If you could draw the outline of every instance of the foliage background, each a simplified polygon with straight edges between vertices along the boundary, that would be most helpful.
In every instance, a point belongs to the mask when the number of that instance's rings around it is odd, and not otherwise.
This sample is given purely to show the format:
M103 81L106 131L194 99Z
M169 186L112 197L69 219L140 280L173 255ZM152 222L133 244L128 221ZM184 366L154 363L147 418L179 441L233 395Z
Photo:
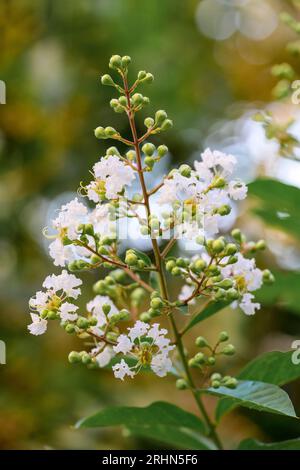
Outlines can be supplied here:
M156 79L149 92L152 111L165 108L175 123L174 129L163 135L172 155L170 165L193 161L206 144L233 149L239 158L241 175L250 181L262 175L268 175L300 187L300 163L283 161L263 138L263 134L246 127L247 145L240 135L240 118L254 108L267 106L272 99L271 90L275 83L270 73L270 65L289 59L284 48L291 35L287 28L279 24L265 39L257 41L238 31L221 41L205 37L199 27L199 0L157 0L147 1L124 0L2 0L0 6L1 51L0 62L0 78L7 84L7 104L0 106L0 338L7 343L7 365L0 365L0 449L67 448L142 448L160 445L134 438L126 438L116 430L76 431L72 427L76 420L109 404L147 405L156 399L168 399L195 412L187 392L174 393L172 380L140 376L133 382L119 383L113 379L110 372L95 372L67 364L67 353L79 345L54 325L43 338L35 338L26 333L28 299L39 287L44 276L53 270L40 232L55 209L75 192L80 180L88 178L88 170L101 154L104 147L92 136L96 125L114 125L127 133L126 123L111 111L108 104L111 90L100 87L99 75L107 71L108 58L114 53L129 54L133 59L133 70L145 69L152 72ZM300 304L299 289L300 275L299 226L299 189L291 194L288 187L271 189L265 184L259 184L259 217L253 214L253 201L240 207L238 224L256 239L265 237L272 248L258 260L262 267L270 266L279 273L274 288L260 295L265 305L254 318L246 318L239 312L230 310L201 324L201 333L211 338L224 328L229 330L239 352L231 365L231 372L237 371L249 359L264 351L290 349L292 341L300 337ZM289 419L236 411L231 419L224 418L220 433L229 445L247 436L281 440L299 436L300 426ZM293 383L287 389L300 413L299 384ZM275 106L276 112L284 117L299 112L288 104ZM290 2L275 0L270 3L276 15ZM279 211L288 211L289 223L276 216L277 202ZM214 398L207 400L208 407L213 410ZM234 6L238 1L228 1L226 8ZM86 274L86 280L91 286L94 279ZM268 167L270 152L273 159Z

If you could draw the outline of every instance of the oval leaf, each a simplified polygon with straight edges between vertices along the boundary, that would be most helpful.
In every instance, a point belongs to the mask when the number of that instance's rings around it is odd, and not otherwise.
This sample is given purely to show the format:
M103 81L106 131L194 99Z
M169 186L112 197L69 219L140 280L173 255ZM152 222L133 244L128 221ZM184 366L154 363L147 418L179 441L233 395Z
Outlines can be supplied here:
M230 304L230 302L211 302L197 314L193 316L193 317L186 327L184 328L183 333L183 334L186 332L198 323L217 313Z

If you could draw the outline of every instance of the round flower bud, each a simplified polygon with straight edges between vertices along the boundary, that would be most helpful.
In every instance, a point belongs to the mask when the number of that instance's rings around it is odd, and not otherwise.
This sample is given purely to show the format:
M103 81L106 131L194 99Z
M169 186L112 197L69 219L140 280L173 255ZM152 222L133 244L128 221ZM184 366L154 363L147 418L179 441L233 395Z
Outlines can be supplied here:
M236 379L232 377L230 379L226 380L224 384L227 388L234 389L237 387L238 383L237 379Z
M99 249L99 253L102 255L108 255L109 253L108 249L104 246L100 246Z
M220 238L215 240L214 240L212 244L212 250L214 254L220 253L224 250L225 246L225 245L224 241Z
M214 356L210 356L207 360L207 364L210 366L214 366L216 362L216 360Z
M173 121L169 119L166 119L161 126L160 125L161 130L165 131L168 130L173 127Z
M178 258L177 258L176 262L176 266L180 267L184 267L182 268L186 267L186 260L185 262L184 258L180 258L182 257Z
M104 129L105 135L106 136L111 137L117 134L117 131L113 128L114 127L108 126Z
M204 347L208 345L207 341L204 337L200 336L196 338L195 342L196 346L202 348L200 347Z
M148 312L151 318L153 318L157 317L161 315L161 311L157 309L151 308L148 311Z
M194 262L193 267L195 270L195 271L200 273L204 268L205 270L206 264L206 263L203 259L199 259Z
M275 277L273 275L270 270L267 269L263 271L263 282L268 283L273 283L275 281Z
M205 356L202 352L198 352L200 353L197 353L194 357L195 362L198 364L204 363L205 361Z
M267 245L266 246L266 241L264 240L259 240L256 244L255 246L257 250L263 250L265 249Z
M75 351L71 351L68 356L68 359L70 363L77 363L81 362L81 357L80 353L79 353Z
M147 143L143 145L142 150L143 151L145 155L150 156L152 156L154 153L156 148L155 147L152 143Z
M180 268L176 266L176 267L173 268L171 272L172 275L174 276L178 276L182 273L181 272Z
M168 260L166 264L166 270L170 272L176 265L176 262L173 260Z
M237 252L237 248L235 244L231 243L228 243L225 250L225 254L230 256L231 255L235 254Z
M149 129L149 128L153 127L154 123L154 119L150 117L147 117L144 121L144 123L145 127Z
M112 68L116 69L121 68L122 64L122 60L121 56L117 55L113 55L110 59L109 63L109 67Z
M104 138L106 137L105 132L103 127L100 126L98 127L94 130L94 133L95 137L99 139Z
M91 263L94 264L101 262L101 258L97 255L93 254L90 259Z
M138 72L138 80L143 80L146 76L147 75L146 71L142 71L144 70Z
M74 333L76 329L74 324L70 323L69 323L65 326L65 330L68 334L72 334Z
M187 384L186 380L182 379L177 379L176 384L176 388L179 390L184 390L188 388L188 384Z
M93 289L95 293L101 295L105 295L106 293L106 285L104 281L103 280L99 280L94 284Z
M111 331L107 333L106 336L107 340L112 342L116 342L117 338L118 338L118 334L114 332Z
M163 110L158 110L155 114L155 124L157 125L161 125L167 118L167 113Z
M238 257L236 256L230 256L230 257L227 261L227 265L234 264L238 261Z
M218 283L218 287L220 287L224 289L227 289L232 287L233 285L233 280L229 278L225 278L227 279L220 280L222 281Z
M229 301L233 301L238 299L239 298L239 294L237 290L233 288L231 288L227 290L226 297Z
M229 344L225 346L222 351L223 354L226 355L230 356L235 354L235 347L231 344Z
M219 340L220 342L224 342L228 340L229 338L229 336L227 332L226 331L222 331L219 335Z
M217 211L217 213L221 215L221 216L225 216L229 214L231 211L231 207L228 205L222 205Z
M218 380L216 381L221 381L222 377L221 374L216 372L217 373L213 373L210 378L212 380L210 381Z
M127 68L131 62L131 57L129 56L123 56L121 60L121 64L123 68Z
M58 318L57 314L58 313L53 310L49 310L47 315L47 319L52 320L54 320Z
M91 317L87 320L89 321L89 326L92 327L96 326L98 323L98 321L96 317Z
M111 305L109 304L104 304L103 303L102 310L105 315L108 315L111 310Z
M143 99L143 103L142 103L144 106L149 104L150 103L150 99L148 97L144 96Z
M168 152L168 147L165 145L160 145L157 149L158 156L161 157L165 156Z
M146 156L144 161L147 167L152 168L154 165L155 163L155 159L154 161L153 157Z
M118 100L118 103L123 106L127 106L127 100L125 96L121 96Z
M139 93L135 93L132 97L133 104L136 106L138 106L142 104L143 104L144 99L143 95Z
M102 85L114 86L114 82L112 78L109 74L106 74L101 77L101 81Z
M215 380L213 380L211 384L213 388L217 389L218 388L219 388L221 384L220 383L219 381Z
M232 237L236 240L240 242L241 242L242 238L242 234L240 230L238 229L233 229L231 233Z
M133 266L137 264L138 258L135 254L131 252L127 252L126 255L125 259L125 263L130 266Z
M87 329L89 327L89 323L88 319L87 319L84 317L79 317L76 322L77 326L81 329Z
M130 296L131 300L138 304L142 302L145 297L146 292L145 291L142 287L137 287L137 288L133 290Z
M188 362L188 366L192 368L197 367L198 365L194 358L191 358Z
M148 84L150 84L154 81L154 77L153 74L149 73L147 73L146 76L143 81Z
M219 288L218 288L215 293L214 296L215 300L222 300L226 298L226 290Z
M161 298L157 297L156 297L152 299L151 300L150 304L152 308L157 309L158 309L162 308L164 304Z
M185 164L184 164L180 166L179 169L180 174L185 177L190 177L191 173L191 167L189 165Z
M83 355L82 353L81 359L82 363L86 365L90 363L92 360L90 356L86 351Z
M151 319L151 317L148 312L143 312L139 317L141 321L146 322L146 323L150 321Z

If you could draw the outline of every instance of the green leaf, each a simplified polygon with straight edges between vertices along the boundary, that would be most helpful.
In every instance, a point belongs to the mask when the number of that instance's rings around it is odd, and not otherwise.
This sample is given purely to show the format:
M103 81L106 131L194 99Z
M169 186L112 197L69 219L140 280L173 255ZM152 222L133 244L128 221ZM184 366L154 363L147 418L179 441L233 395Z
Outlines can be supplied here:
M198 323L217 313L223 309L231 303L229 302L211 302L197 314L196 313L183 331L184 334L186 332Z
M292 417L296 417L295 411L292 403L287 393L275 385L256 381L239 381L238 385L236 389L229 389L225 387L221 387L218 389L211 388L203 390L203 392L223 398L227 397L232 399L235 405L237 405L253 409ZM217 409L216 417L218 421L222 416Z
M102 427L123 425L134 434L142 435L151 439L156 438L161 441L189 448L204 449L215 448L211 441L204 436L205 432L205 427L201 420L196 416L172 404L165 402L156 402L146 407L126 407L122 406L110 407L104 409L94 415L83 419L76 424L76 428L89 427Z
M199 434L189 430L170 426L160 425L146 426L128 427L129 433L135 436L147 438L152 440L169 444L176 447L194 450L215 450L216 446L207 438L203 436L199 436Z
M272 443L263 443L253 439L247 439L241 442L239 445L237 450L300 450L300 439L298 438L294 439L280 442Z
M149 267L150 265L151 267L151 260L148 255L147 255L143 252L140 251L136 249L131 249L131 250L140 260L144 261L145 265Z
M241 380L253 380L281 386L294 380L300 378L300 367L292 363L292 357L293 351L284 352L274 351L272 352L266 353L256 358L252 361L238 374L237 378ZM218 419L226 413L236 407L235 401L229 398L221 399L217 406L216 412Z
M294 272L272 271L275 277L275 282L271 285L266 285L256 292L256 297L258 301L264 305L270 306L277 305L280 307L288 310L300 316L300 292L299 288L300 282L300 272Z
M158 273L154 271L151 271L149 277L149 282L152 288L157 291L159 292L160 291L159 278Z
M300 237L300 189L271 179L258 179L249 185L249 194L259 198L259 204L253 211L268 224L290 233L298 238Z

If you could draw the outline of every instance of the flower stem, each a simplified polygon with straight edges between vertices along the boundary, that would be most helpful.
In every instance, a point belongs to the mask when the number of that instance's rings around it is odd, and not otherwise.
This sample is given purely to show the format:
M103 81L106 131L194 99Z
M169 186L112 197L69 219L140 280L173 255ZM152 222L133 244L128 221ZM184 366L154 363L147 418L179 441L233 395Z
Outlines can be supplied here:
M170 313L169 317L175 338L175 340L190 388L199 409L209 430L209 435L213 440L219 449L223 449L221 442L213 424L210 419L203 403L196 388L188 366L187 360L184 351L182 340L172 313ZM124 89L127 100L127 114L131 129L136 156L136 164L144 200L147 216L149 218L151 211L149 201L149 194L145 183L140 148L140 142L138 138L135 122L134 113L131 106L130 99L130 92L126 75L123 75ZM159 278L160 290L163 297L167 300L169 299L165 275L163 265L163 258L158 245L157 239L151 237L152 245L155 259L155 263Z

